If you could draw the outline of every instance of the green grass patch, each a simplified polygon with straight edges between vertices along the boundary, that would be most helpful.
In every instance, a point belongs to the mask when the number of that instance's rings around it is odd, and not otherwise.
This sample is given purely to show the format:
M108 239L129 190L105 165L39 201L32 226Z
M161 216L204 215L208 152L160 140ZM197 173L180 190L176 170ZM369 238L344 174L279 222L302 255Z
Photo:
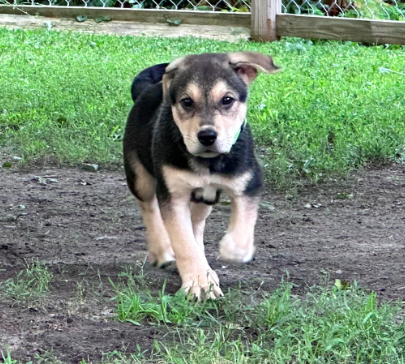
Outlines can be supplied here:
M283 281L273 293L247 292L240 289L229 291L222 299L200 303L190 301L182 294L171 295L165 294L164 289L155 296L139 287L138 281L131 278L132 272L127 271L121 274L121 283L115 284L118 319L138 325L151 325L163 328L167 332L163 341L155 341L152 352L143 354L144 359L162 360L166 363L202 364L217 363L353 363L405 363L405 325L399 319L400 306L389 303L378 304L375 292L368 293L358 287L355 281L352 285L336 280L334 287L323 287L315 286L309 289L308 293L300 297L292 294L293 284ZM137 360L141 359L138 352Z
M53 276L44 263L38 261L30 263L26 263L26 268L22 270L13 278L8 279L0 285L0 291L5 297L14 299L20 301L32 301L42 297L49 291L49 284L51 281Z
M336 174L342 175L351 169L376 161L405 161L405 97L403 92L405 51L403 47L366 47L350 42L314 42L288 38L280 42L264 44L244 42L231 43L191 38L171 39L163 38L102 36L41 30L29 31L0 30L0 145L13 149L14 155L28 161L46 157L63 163L74 164L89 162L105 164L121 163L121 140L127 114L132 104L129 91L133 76L146 67L191 53L249 50L271 54L284 71L276 75L260 75L251 89L248 117L261 151L266 169L273 180L281 184L291 177L302 175L318 180Z
M154 341L151 349L142 351L140 347L132 353L123 353L118 350L103 354L102 364L145 364L149 363L202 364L292 364L355 364L359 363L376 364L405 364L405 327L401 305L390 302L378 303L375 292L367 292L352 283L336 280L334 286L312 286L307 293L299 296L294 293L294 285L284 279L273 292L251 291L240 288L228 291L223 298L215 301L195 302L180 294L166 294L164 286L160 292L151 293L145 286L145 276L128 268L119 275L118 282L114 283L117 320L147 327L154 327L155 333L160 332L159 339ZM36 355L35 363L63 363L50 352ZM2 351L3 361L10 364L23 364L11 358L9 351ZM79 364L97 364L83 358Z
M5 364L16 364L19 363L15 360L13 360L10 354L9 350L6 350L6 352L0 351L2 359L2 362Z

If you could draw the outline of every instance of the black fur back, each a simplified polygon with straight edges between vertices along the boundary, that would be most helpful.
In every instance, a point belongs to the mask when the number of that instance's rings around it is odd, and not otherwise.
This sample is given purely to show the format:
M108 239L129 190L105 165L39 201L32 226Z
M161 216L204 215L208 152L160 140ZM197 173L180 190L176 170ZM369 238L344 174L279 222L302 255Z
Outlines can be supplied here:
M131 86L131 93L134 103L139 96L143 92L150 86L160 82L165 72L165 68L170 63L162 63L145 69L136 76Z

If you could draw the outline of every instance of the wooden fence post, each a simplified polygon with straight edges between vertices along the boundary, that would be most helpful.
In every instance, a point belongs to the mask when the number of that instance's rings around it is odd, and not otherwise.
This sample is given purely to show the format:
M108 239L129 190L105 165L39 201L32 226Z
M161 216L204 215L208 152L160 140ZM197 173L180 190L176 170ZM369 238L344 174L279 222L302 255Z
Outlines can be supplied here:
M275 41L279 39L276 32L276 15L281 12L281 0L252 0L251 9L251 15L252 19L251 24L251 35L253 40L258 41Z

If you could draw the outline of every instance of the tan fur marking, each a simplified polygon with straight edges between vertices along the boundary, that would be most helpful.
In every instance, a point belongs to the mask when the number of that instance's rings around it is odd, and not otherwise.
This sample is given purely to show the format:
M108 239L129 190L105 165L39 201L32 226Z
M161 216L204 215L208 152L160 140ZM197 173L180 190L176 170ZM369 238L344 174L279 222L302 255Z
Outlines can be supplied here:
M218 149L222 151L230 151L233 144L235 135L239 132L246 116L247 109L247 105L238 101L237 96L230 90L228 85L223 81L218 81L213 87L209 95L210 99L218 106L224 96L229 96L234 98L235 100L231 108L227 110L222 110L221 112L217 112L214 116L214 123L218 136L216 143Z
M255 251L254 242L254 229L257 218L258 207L259 203L259 198L251 198L247 196L237 196L233 198L231 218L227 232L220 242L220 257L226 260L238 262L247 262L251 260Z
M220 255L223 259L241 262L249 261L252 257L254 252L254 228L257 217L259 199L247 197L243 193L252 176L251 171L237 177L230 178L219 175L206 173L201 170L199 174L170 167L164 165L163 172L166 185L171 195L170 209L166 212L162 212L167 230L171 238L180 274L187 287L191 286L190 281L196 282L196 279L200 280L204 271L210 270L201 245L198 240L201 234L202 222L193 225L189 204L190 192L197 188L216 187L222 189L232 197L232 213L228 230L220 243ZM204 280L198 285L216 282L210 278L210 280Z
M135 152L131 154L127 156L130 164L135 174L135 183L134 187L137 193L142 200L138 202L142 212L142 216L146 229L147 240L149 255L149 261L159 266L163 265L171 261L174 261L174 255L169 237L163 222L155 193L156 181L139 161Z
M188 151L194 155L200 155L206 157L210 157L210 155L203 155L208 147L201 145L198 139L198 132L206 128L214 129L217 133L217 140L211 148L212 152L211 158L220 154L229 153L234 141L235 136L239 131L245 118L247 109L246 103L239 102L237 96L227 84L225 81L218 81L213 87L210 92L207 99L204 98L202 92L198 86L193 83L189 83L185 91L180 98L189 97L195 102L195 108L192 113L186 112L178 101L172 108L173 117L176 124L179 128ZM224 96L234 97L235 101L230 109L225 109L221 107L221 101ZM209 117L201 118L201 109L205 107L212 108L212 113Z
M202 291L206 291L210 284L213 285L211 294L215 297L222 294L219 288L217 275L210 268L207 261L200 241L202 233L202 222L196 224L196 219L193 225L189 199L192 190L209 186L220 188L229 194L235 199L243 198L243 192L252 177L251 171L240 176L231 178L215 174L203 173L197 174L193 172L181 170L167 166L163 166L163 174L166 185L171 195L170 205L162 208L162 215L173 246L179 271L183 282L183 288L200 297ZM234 226L240 223L241 215L240 208L236 208L236 222L232 224L231 232L240 232ZM246 242L243 238L242 250L245 245L253 244L253 240ZM252 221L250 220L240 225L244 226ZM244 255L241 259L248 259ZM203 214L201 210L201 218ZM250 231L250 227L246 229ZM245 232L243 236L247 236Z
M185 94L180 95L180 98L186 97L190 97L195 103L200 103L202 100L202 93L200 89L195 83L191 82L187 85L185 92L183 93Z
M180 131L182 135L187 148L191 153L198 151L201 146L198 140L197 135L200 129L201 117L198 111L198 107L203 102L203 98L202 93L199 87L195 84L191 82L187 86L186 90L180 97L177 103L172 107L172 111L174 120ZM186 97L190 97L194 102L197 106L197 110L196 110L191 114L184 110L179 101Z
M231 97L236 98L237 96L229 87L226 82L222 81L219 81L214 85L210 91L209 96L209 98L216 104L218 104L225 95L233 96Z
M175 260L171 242L162 219L156 196L154 196L152 200L143 202L139 201L139 204L142 212L142 216L146 229L149 257L149 261L157 266L161 266L167 263Z
M260 53L254 52L232 52L228 53L229 61L230 65L236 69L238 69L238 74L247 85L254 81L257 76L258 71L269 73L275 73L281 70L279 67L274 64L273 59L269 56Z
M171 83L173 79L170 75L164 74L162 78L162 88L164 96L165 99L170 87Z
M189 171L181 170L168 166L163 166L163 173L167 188L172 196L176 198L183 196L187 196L189 198L191 191L197 188L203 188L211 185L220 188L232 196L241 196L252 177L251 171L249 171L241 175L230 178L216 174L209 174L209 172L197 174Z
M204 250L204 237L205 221L207 217L208 217L212 210L212 206L207 205L203 203L197 203L191 202L190 208L191 212L191 217L194 235L196 240L200 247Z
M189 201L189 196L183 195L182 197L171 200L170 206L166 205L162 207L162 214L165 224L167 230L171 239L174 252L175 252L177 265L182 281L182 289L200 299L207 293L207 298L217 298L223 294L219 287L219 283L217 275L210 267L208 263L203 250L197 242L195 238L191 221L191 217Z
M181 67L187 57L188 56L184 56L184 57L179 58L172 61L165 69L166 73L170 73L176 70Z
M162 78L162 87L164 95L166 95L168 90L169 90L171 82L174 76L174 71L180 70L184 62L187 57L182 57L172 61L165 69L165 73Z
M251 52L248 51L244 52L234 52L228 53L229 58L231 65L244 65L242 64L253 66L258 70L265 73L275 73L281 71L280 67L276 66L273 61L273 60L270 56L266 55L256 52Z
M127 159L135 175L135 183L134 188L137 192L140 198L145 201L152 200L155 194L156 182L155 178L149 174L149 173L145 168L139 161L136 153L133 152L127 155Z

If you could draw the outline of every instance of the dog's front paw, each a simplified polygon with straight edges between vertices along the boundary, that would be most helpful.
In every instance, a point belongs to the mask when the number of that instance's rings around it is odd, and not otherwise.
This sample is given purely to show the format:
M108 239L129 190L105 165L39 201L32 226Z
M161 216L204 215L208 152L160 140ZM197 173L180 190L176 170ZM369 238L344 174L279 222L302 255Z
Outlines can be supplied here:
M226 260L236 262L247 262L251 260L255 251L253 240L253 236L244 237L246 236L235 237L232 233L227 233L220 242L220 258Z
M181 289L184 290L187 295L190 295L198 300L216 299L224 295L223 294L219 286L219 280L217 275L214 270L209 269L203 274L193 274L183 279L183 283Z
M163 268L172 262L175 261L175 256L173 251L172 248L171 248L164 251L157 252L151 251L149 251L149 261L151 264L160 268Z

